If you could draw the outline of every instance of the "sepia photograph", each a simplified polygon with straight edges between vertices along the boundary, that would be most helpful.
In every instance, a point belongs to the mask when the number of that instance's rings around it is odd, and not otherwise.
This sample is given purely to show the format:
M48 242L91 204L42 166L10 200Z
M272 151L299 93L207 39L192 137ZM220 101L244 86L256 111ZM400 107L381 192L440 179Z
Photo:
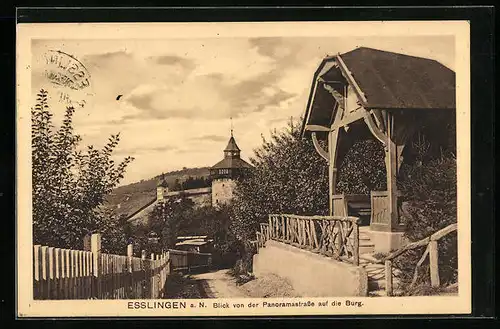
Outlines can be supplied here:
M458 313L470 311L470 286L469 143L468 25L461 22L305 22L301 23L21 24L18 28L18 264L18 296L20 316L122 315L126 316L360 314L423 313Z

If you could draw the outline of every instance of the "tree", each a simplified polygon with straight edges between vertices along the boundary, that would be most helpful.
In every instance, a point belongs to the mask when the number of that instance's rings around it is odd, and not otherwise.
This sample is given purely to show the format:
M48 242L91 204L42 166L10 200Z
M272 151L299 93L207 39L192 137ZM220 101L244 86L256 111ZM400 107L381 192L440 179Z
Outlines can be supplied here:
M157 204L149 216L148 223L149 232L153 232L160 238L159 247L161 249L165 249L174 248L182 224L188 221L194 205L193 201L185 197L178 198L169 198L160 203Z
M109 242L113 241L117 238L118 220L111 218L104 206L105 198L119 182L123 177L126 167L134 158L128 157L118 164L111 159L112 153L120 139L119 134L111 136L107 144L101 150L89 145L84 152L79 147L81 140L80 136L74 133L73 122L73 115L76 109L67 106L61 127L56 130L52 121L53 115L48 104L48 93L42 89L37 95L36 105L32 109L32 173L33 195L33 235L34 243L66 248L81 249L83 237L87 234L95 232L102 232L104 238L103 245L104 250L112 248Z
M268 221L268 215L274 213L284 213L308 215L328 215L328 170L326 162L318 156L311 141L307 139L302 139L299 127L300 123L291 122L286 129L271 134L270 140L263 139L263 145L255 150L255 155L250 160L254 167L243 180L238 181L235 191L235 196L232 204L233 210L231 221L231 228L238 240L246 244L246 250L251 251L249 241L254 240L259 223ZM250 252L245 257L249 260Z

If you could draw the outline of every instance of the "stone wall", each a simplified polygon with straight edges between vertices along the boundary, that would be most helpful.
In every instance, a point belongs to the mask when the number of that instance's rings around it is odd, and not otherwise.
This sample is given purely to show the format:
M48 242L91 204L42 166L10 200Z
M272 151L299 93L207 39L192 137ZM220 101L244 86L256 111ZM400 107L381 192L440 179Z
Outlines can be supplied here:
M269 240L264 248L260 248L258 254L254 255L253 262L253 272L256 277L263 276L267 273L275 274L290 281L295 291L299 293L302 297L337 297L360 296L367 296L368 292L368 281L367 274L364 268L334 260L330 258L291 246L277 241Z
M226 178L219 179L214 179L212 182L212 205L215 206L218 204L226 203L232 199L233 195L233 191L236 185L236 183L234 180Z

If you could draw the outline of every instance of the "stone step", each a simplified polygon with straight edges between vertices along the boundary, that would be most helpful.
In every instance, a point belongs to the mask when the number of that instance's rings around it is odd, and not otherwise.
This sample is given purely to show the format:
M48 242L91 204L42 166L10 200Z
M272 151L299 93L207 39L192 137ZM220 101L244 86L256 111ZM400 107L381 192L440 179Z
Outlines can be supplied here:
M360 254L367 253L372 253L374 250L374 245L372 244L370 245L362 246L361 244L359 247L359 252Z
M381 289L379 290L369 291L368 294L369 297L386 297L387 295L385 289Z

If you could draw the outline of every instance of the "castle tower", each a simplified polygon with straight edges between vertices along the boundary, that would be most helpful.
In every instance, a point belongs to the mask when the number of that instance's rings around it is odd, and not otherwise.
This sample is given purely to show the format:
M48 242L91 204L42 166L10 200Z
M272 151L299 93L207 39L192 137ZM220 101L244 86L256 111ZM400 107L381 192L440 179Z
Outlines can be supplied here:
M212 180L212 206L216 206L221 204L228 203L232 198L237 179L243 176L246 171L252 168L252 166L240 158L241 151L238 147L231 131L231 136L227 145L224 151L224 158L210 169L210 173Z
M168 193L168 185L165 179L164 174L162 174L162 176L157 185L157 193L156 197L157 201L161 202L164 200L164 196Z

